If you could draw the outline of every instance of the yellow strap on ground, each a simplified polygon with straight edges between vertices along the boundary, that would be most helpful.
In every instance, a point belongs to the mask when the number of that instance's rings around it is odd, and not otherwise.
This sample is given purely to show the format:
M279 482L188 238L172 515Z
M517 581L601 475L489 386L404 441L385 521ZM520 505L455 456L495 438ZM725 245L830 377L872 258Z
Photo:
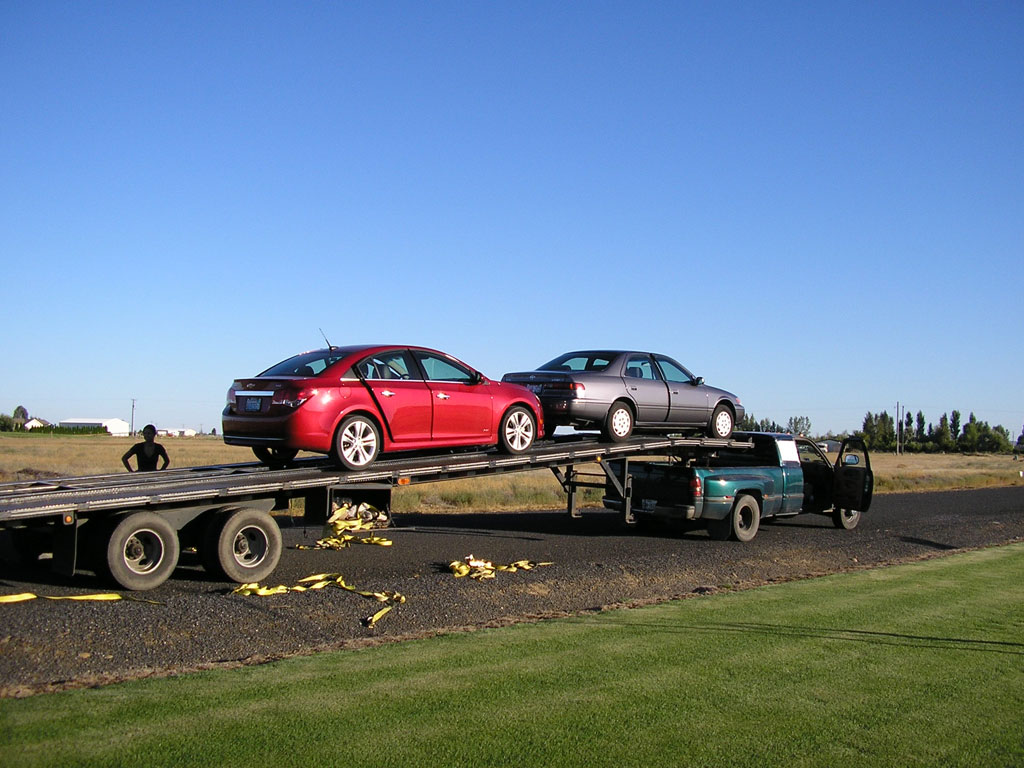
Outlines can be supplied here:
M62 596L40 595L32 593L21 593L10 595L0 595L0 604L9 604L25 602L36 599L43 599L53 601L76 601L80 602L103 601L111 602L124 600L159 605L164 604L158 601L123 595L115 593L102 593Z
M462 561L453 561L448 565L455 578L468 577L478 580L485 580L494 579L497 571L512 572L519 570L530 570L536 567L554 565L550 562L537 562L526 560L519 560L509 564L495 566L492 562L476 558L471 554Z
M395 605L406 602L405 596L397 592L380 592L362 591L346 583L340 573L323 573L305 577L293 586L280 585L273 587L262 586L256 583L241 584L231 593L247 596L268 596L296 592L303 592L322 589L330 586L342 589L364 597L386 603L386 606L372 615L361 620L364 626L373 628L379 619L388 613Z
M30 601L37 598L38 596L32 593L19 593L21 594L4 595L0 596L0 603L14 603Z

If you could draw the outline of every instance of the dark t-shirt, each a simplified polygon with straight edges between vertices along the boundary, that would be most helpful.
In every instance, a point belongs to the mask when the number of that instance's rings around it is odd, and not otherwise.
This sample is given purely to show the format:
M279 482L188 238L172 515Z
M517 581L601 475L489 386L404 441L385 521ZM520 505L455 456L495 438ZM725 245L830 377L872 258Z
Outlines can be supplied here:
M169 461L166 451L162 445L158 443L153 443L153 451L152 455L147 455L145 442L141 442L134 445L129 451L128 457L135 456L138 464L138 471L153 471L157 470L157 466L158 458L162 457L166 460Z

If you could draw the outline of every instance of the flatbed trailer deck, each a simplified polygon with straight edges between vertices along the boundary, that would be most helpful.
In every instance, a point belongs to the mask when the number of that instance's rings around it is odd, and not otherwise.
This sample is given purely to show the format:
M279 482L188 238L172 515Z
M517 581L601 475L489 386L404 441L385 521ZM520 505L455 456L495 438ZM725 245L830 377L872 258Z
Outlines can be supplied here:
M0 531L18 539L11 552L53 551L53 570L71 576L82 565L105 574L127 589L150 589L173 573L181 547L196 547L206 570L241 582L260 581L272 572L280 555L280 533L269 512L286 508L292 498L303 498L308 523L326 521L335 500L344 497L356 503L368 502L389 515L392 488L413 484L541 469L551 469L568 494L568 512L578 518L575 490L581 487L601 487L577 472L576 465L597 463L611 479L605 459L745 447L743 440L690 437L637 436L618 444L592 438L572 436L543 442L526 453L514 456L485 451L408 456L380 461L364 471L343 471L325 458L300 459L281 469L257 463L232 464L141 473L68 477L0 484ZM629 474L619 481L625 498L624 520L634 522L629 506Z

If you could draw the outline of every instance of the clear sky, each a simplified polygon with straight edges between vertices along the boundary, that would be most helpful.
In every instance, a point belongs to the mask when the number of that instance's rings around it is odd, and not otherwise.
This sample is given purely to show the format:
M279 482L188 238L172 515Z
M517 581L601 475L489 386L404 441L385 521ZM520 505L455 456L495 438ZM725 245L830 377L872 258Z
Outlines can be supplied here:
M740 398L757 418L809 417L814 432L857 430L867 411L893 413L898 400L933 423L954 408L1020 434L1024 410L1024 2L465 2L64 2L1 0L0 5L0 260L2 264L0 412L22 405L42 418L121 417L162 427L219 428L225 393L233 378L253 374L294 353L322 346L321 327L333 343L410 342L446 350L493 377L539 365L565 350L608 346L662 351Z

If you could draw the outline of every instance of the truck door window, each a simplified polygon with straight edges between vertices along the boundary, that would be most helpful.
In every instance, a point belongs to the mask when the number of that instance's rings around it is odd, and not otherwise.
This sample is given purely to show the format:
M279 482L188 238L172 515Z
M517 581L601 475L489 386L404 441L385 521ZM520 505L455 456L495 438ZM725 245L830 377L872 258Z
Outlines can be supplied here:
M812 443L800 440L797 440L797 447L801 463L806 464L811 463L820 465L831 468L831 464Z

